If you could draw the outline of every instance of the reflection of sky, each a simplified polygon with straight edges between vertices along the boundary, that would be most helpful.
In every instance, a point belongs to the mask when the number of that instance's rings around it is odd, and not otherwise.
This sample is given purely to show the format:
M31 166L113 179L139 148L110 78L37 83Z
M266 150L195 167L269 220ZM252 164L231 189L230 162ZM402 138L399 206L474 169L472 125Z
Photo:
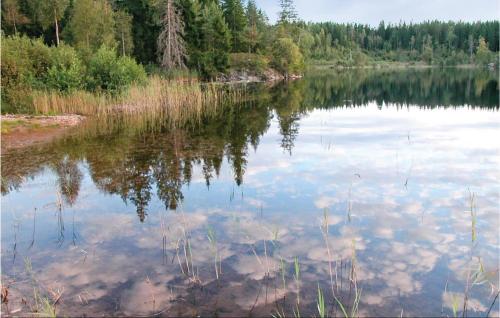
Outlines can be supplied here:
M406 314L439 314L444 303L448 311L454 294L463 293L471 236L468 187L477 195L477 244L473 254L480 257L493 282L498 281L499 219L500 146L498 137L500 117L498 112L466 109L402 110L372 105L366 108L340 109L312 112L299 121L300 129L291 155L280 148L281 139L276 119L262 139L256 152L250 150L242 187L236 187L230 165L224 163L219 177L207 188L200 167L195 167L190 185L183 188L184 198L182 212L164 212L164 204L155 198L148 208L148 217L141 225L132 204L125 205L121 198L99 192L92 182L84 164L79 165L85 175L76 205L64 209L64 242L60 245L56 208L56 178L48 168L24 183L21 189L2 197L2 264L4 275L23 276L23 257L30 256L38 279L44 282L56 282L65 288L65 300L61 308L73 313L101 312L131 314L151 313L168 307L172 314L179 308L197 308L181 301L190 293L191 280L182 275L175 256L175 248L186 229L191 239L193 259L203 285L210 289L215 279L212 250L207 238L207 227L213 227L216 233L224 283L214 294L234 296L234 301L218 304L230 312L248 311L252 305L265 306L264 300L248 301L259 296L258 284L269 270L271 277L278 277L281 256L289 264L298 256L303 267L304 293L309 290L314 297L319 280L328 289L328 257L319 225L325 209L329 210L330 238L333 259L347 261L355 248L359 280L364 292L361 303L362 313L398 315L403 308ZM483 285L472 289L471 308L482 311L491 303L488 286ZM162 264L162 221L166 224L168 264ZM33 234L33 216L37 207L35 245L28 250ZM290 270L287 290L294 291ZM13 263L14 236L17 240L16 259ZM205 305L207 310L215 300L210 298ZM346 214L351 205L351 223ZM447 278L449 293L443 293ZM417 303L426 303L424 313ZM271 242L277 235L279 243Z

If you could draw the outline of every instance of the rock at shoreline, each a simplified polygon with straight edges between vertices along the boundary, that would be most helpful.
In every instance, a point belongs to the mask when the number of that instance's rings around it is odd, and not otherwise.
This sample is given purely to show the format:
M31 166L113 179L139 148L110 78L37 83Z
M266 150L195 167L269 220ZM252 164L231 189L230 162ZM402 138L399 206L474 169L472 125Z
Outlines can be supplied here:
M231 82L235 83L244 82L250 83L251 82L263 82L280 81L286 79L284 75L280 73L273 69L268 69L263 72L258 74L254 72L246 71L232 71L226 74L221 74L215 78L217 82L222 82L226 83ZM293 75L289 75L287 79L297 79L303 77L300 75L291 74Z

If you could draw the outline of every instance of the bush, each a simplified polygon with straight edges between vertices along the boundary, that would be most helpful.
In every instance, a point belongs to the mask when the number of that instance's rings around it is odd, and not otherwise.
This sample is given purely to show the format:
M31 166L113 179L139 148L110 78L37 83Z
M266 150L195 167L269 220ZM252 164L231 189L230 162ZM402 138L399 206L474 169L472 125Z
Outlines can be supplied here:
M54 89L60 91L67 91L82 88L84 81L84 71L80 60L74 49L68 46L64 45L57 47L50 47L44 44L41 39L33 39L23 36L10 36L2 39L2 62L1 66L2 74L2 112L31 112L33 109L31 93L32 95L32 89Z
M31 91L31 86L40 86L40 81L50 64L50 48L44 45L40 39L33 40L24 36L9 36L2 39L1 53L2 57L1 69L2 89L1 99L2 105L2 112L29 112L32 110Z
M146 73L143 67L135 62L132 58L126 57L118 57L115 51L104 46L103 46L93 55L89 62L88 71L88 88L92 90L107 90L113 92L117 92L127 87L136 82L143 82L146 78Z
M76 90L83 88L85 82L84 75L85 73L84 68L76 52L72 47L65 45L60 45L59 47L55 47L51 49L50 63L51 65L44 77L43 81L46 88L66 92Z
M237 71L247 71L259 74L263 73L267 69L268 65L267 59L263 56L258 54L246 53L234 53L230 55L230 69Z
M286 76L290 74L297 74L303 71L304 67L304 59L302 55L298 46L289 38L279 38L273 46L272 55L272 65L280 72Z

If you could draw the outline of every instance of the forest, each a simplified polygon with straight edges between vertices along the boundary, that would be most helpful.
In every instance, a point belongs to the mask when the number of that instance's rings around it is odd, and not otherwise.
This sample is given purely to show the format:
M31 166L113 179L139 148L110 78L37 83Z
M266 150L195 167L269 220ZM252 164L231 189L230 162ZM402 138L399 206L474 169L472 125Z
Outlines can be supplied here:
M341 24L333 22L315 23L302 21L292 0L279 0L280 9L278 22L272 24L264 11L259 8L253 0L3 0L2 6L2 112L30 112L33 91L54 91L66 94L79 90L110 94L116 94L133 84L145 83L148 75L154 74L169 77L192 77L213 81L230 72L248 72L259 76L271 69L285 78L302 73L308 64L326 64L339 67L365 66L381 62L395 62L427 64L441 66L474 64L482 67L498 63L499 37L499 22L437 22L386 24L382 21L378 27L358 24Z

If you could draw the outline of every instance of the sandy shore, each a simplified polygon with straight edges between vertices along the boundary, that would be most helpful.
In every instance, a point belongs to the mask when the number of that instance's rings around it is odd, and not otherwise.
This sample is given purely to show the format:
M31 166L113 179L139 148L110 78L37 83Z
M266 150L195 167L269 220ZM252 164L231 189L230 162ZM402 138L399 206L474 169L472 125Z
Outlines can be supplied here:
M16 148L20 148L36 144L48 142L61 135L64 131L81 123L85 118L83 115L68 115L46 116L18 115L1 115L1 147L2 153L6 152L10 149Z

